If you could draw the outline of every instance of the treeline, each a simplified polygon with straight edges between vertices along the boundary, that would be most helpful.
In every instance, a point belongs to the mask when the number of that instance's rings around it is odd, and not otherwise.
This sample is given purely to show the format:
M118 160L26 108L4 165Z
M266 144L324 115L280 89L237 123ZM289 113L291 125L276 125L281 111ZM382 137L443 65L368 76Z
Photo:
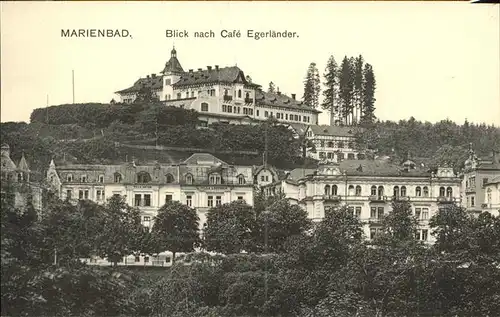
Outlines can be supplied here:
M331 123L336 125L369 124L375 121L375 100L376 81L372 65L365 62L363 56L360 55L356 57L344 57L340 65L337 64L334 56L330 56L323 75L323 98L320 105L320 100L321 82L319 72L315 63L311 63L308 68L304 82L304 92L303 99L306 104L316 108L321 105L321 108L330 112L331 118ZM270 85L270 90L274 87Z
M51 202L40 219L29 205L25 210L16 210L6 199L9 195L2 195L2 315L17 316L188 316L206 317L253 316L325 317L338 316L499 316L500 270L500 218L484 213L477 217L471 216L457 206L442 207L430 221L431 231L437 241L432 247L424 243L415 236L419 226L408 202L394 202L390 213L382 219L380 231L372 241L366 242L360 220L347 208L329 210L322 221L313 225L304 210L278 197L268 199L258 196L254 208L240 201L214 207L208 211L207 224L200 236L198 218L193 209L178 202L170 202L159 209L152 230L143 230L137 210L125 205L120 198L114 197L103 206L84 201L77 206L55 200ZM114 263L125 255L156 254L161 251L192 252L196 246L225 256L211 256L205 253L189 254L183 258L188 267L175 260L173 267L153 275L146 269L134 273L119 267L98 268L79 264L77 258L95 254L107 257Z
M398 122L388 121L380 121L370 126L362 133L357 136L359 148L366 148L374 150L379 155L389 155L400 161L405 160L409 154L411 158L423 159L432 166L447 164L460 170L468 156L469 143L479 157L486 157L491 156L493 150L500 151L500 128L483 124L474 124L466 121L462 124L458 124L449 120L443 120L435 124L418 121L412 117L408 120L402 120Z

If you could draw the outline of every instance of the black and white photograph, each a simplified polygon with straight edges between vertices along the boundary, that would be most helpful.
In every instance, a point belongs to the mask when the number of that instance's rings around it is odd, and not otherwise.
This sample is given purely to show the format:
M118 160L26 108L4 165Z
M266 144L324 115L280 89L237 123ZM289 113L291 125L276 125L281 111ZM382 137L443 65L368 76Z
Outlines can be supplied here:
M1 317L136 317L335 317L500 316L500 7L498 3L390 1L322 2L28 2L1 2Z

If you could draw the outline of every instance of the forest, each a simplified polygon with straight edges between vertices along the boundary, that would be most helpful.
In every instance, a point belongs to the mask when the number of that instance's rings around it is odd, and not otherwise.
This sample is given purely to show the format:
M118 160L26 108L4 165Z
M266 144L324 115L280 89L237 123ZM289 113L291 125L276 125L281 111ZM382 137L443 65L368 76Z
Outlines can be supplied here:
M97 205L89 201L82 201L75 205L49 197L48 206L43 214L37 214L30 204L22 210L14 209L8 186L3 183L5 195L1 196L2 292L1 312L3 316L75 316L79 317L104 316L176 316L214 317L245 316L321 317L342 316L382 317L395 316L500 316L500 218L484 213L477 217L471 216L460 207L451 205L438 211L429 222L436 243L430 246L415 237L418 223L408 202L393 202L392 212L384 217L378 235L370 241L365 240L360 220L345 207L329 210L321 222L312 224L304 210L278 197L267 198L257 195L253 208L244 202L234 202L209 209L206 228L199 232L199 219L194 209L175 201L169 202L160 208L151 230L146 230L141 224L138 210L125 205L121 197L113 197L104 205ZM129 269L112 264L108 267L91 266L80 262L77 258L98 255L117 263L125 254L155 254L161 250L185 253L182 261L178 258L171 267ZM217 252L212 256L204 251Z

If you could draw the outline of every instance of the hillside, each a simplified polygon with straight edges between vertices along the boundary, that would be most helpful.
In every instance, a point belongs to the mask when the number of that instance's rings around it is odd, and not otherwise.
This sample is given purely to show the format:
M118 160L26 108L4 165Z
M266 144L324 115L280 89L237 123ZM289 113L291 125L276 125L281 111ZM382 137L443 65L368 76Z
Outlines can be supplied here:
M132 160L141 161L157 161L165 163L179 162L193 153L202 151L211 153L232 164L261 164L265 145L266 128L268 133L269 149L268 162L281 168L288 169L305 165L301 156L299 140L293 138L291 131L270 121L257 126L237 125L213 125L208 129L197 129L197 115L195 111L152 104L136 104L130 105L89 103L64 105L35 109L31 116L31 123L1 123L1 141L11 146L13 160L18 161L23 151L35 170L44 171L52 158L61 161L88 163L114 163ZM397 160L405 160L408 154L432 166L446 162L460 168L466 156L469 142L479 156L487 156L495 149L500 149L500 129L492 126L470 124L466 122L462 125L446 120L434 124L409 118L409 120L377 122L366 129L364 133L357 136L360 148L374 150L377 155L388 155ZM166 149L156 149L155 144ZM307 165L314 163L308 160Z

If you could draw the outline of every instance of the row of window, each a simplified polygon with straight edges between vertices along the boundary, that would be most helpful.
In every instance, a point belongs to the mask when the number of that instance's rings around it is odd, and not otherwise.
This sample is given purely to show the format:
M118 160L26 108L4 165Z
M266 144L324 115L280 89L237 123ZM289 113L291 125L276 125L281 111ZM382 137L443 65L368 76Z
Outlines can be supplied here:
M324 148L326 143L326 147L331 148L354 148L354 142L347 142L339 141L335 142L333 141L325 142L324 140L320 140L319 143L319 147L320 147Z
M428 229L421 229L415 231L415 237L417 240L426 241L428 240L429 236L429 234ZM378 235L382 233L382 228L370 228L370 239L372 239L372 240Z
M327 153L323 152L319 152L319 158L322 159L334 159L336 154L338 160L344 160L346 156L345 153L339 153L329 152ZM360 154L355 155L354 153L348 153L347 155L347 159L349 160L353 160L357 158L358 160L362 160L365 159L365 155L360 153Z
M305 122L309 123L310 121L310 117L308 116L302 116L294 114L283 113L277 112L276 115L276 119L288 120L289 121ZM274 115L273 112L264 111L264 115L266 118L275 116Z
M403 197L407 196L407 190L406 186L393 186L393 196L398 197ZM357 186L351 185L348 188L348 196L362 196L362 187L358 185ZM418 186L415 189L415 197L429 197L429 190L427 186L422 187ZM324 185L324 195L338 195L338 185ZM453 189L450 187L440 187L439 192L439 197L453 197ZM370 196L384 196L384 186L372 186L370 192Z
M429 208L415 207L414 210L414 215L417 219L422 220L428 220L429 218ZM385 213L385 208L383 207L371 207L370 210L370 219L381 219L384 217ZM348 211L355 216L359 218L361 217L362 207L358 206L349 206Z
M152 180L151 176L148 172L142 171L136 174L136 183L148 183ZM214 173L209 176L209 184L221 184L222 180L221 175ZM184 177L185 183L189 184L193 184L194 180L193 175L188 173ZM123 180L123 175L117 172L114 175L114 183L121 183ZM175 183L175 177L169 173L165 175L166 179L166 183ZM237 175L238 184L242 185L246 184L246 178L242 175ZM80 177L80 182L85 183L89 180L85 174ZM73 182L73 175L68 173L67 178L67 182ZM104 175L99 175L98 180L99 183L104 183Z
M134 194L134 206L139 207L152 207L151 194ZM207 195L207 202L206 206L210 207L219 206L222 204L222 196ZM190 207L194 206L193 205L193 195L186 195L186 199L185 204ZM173 194L165 194L165 204L169 203L169 202L173 201ZM243 200L243 196L238 196L236 200Z

